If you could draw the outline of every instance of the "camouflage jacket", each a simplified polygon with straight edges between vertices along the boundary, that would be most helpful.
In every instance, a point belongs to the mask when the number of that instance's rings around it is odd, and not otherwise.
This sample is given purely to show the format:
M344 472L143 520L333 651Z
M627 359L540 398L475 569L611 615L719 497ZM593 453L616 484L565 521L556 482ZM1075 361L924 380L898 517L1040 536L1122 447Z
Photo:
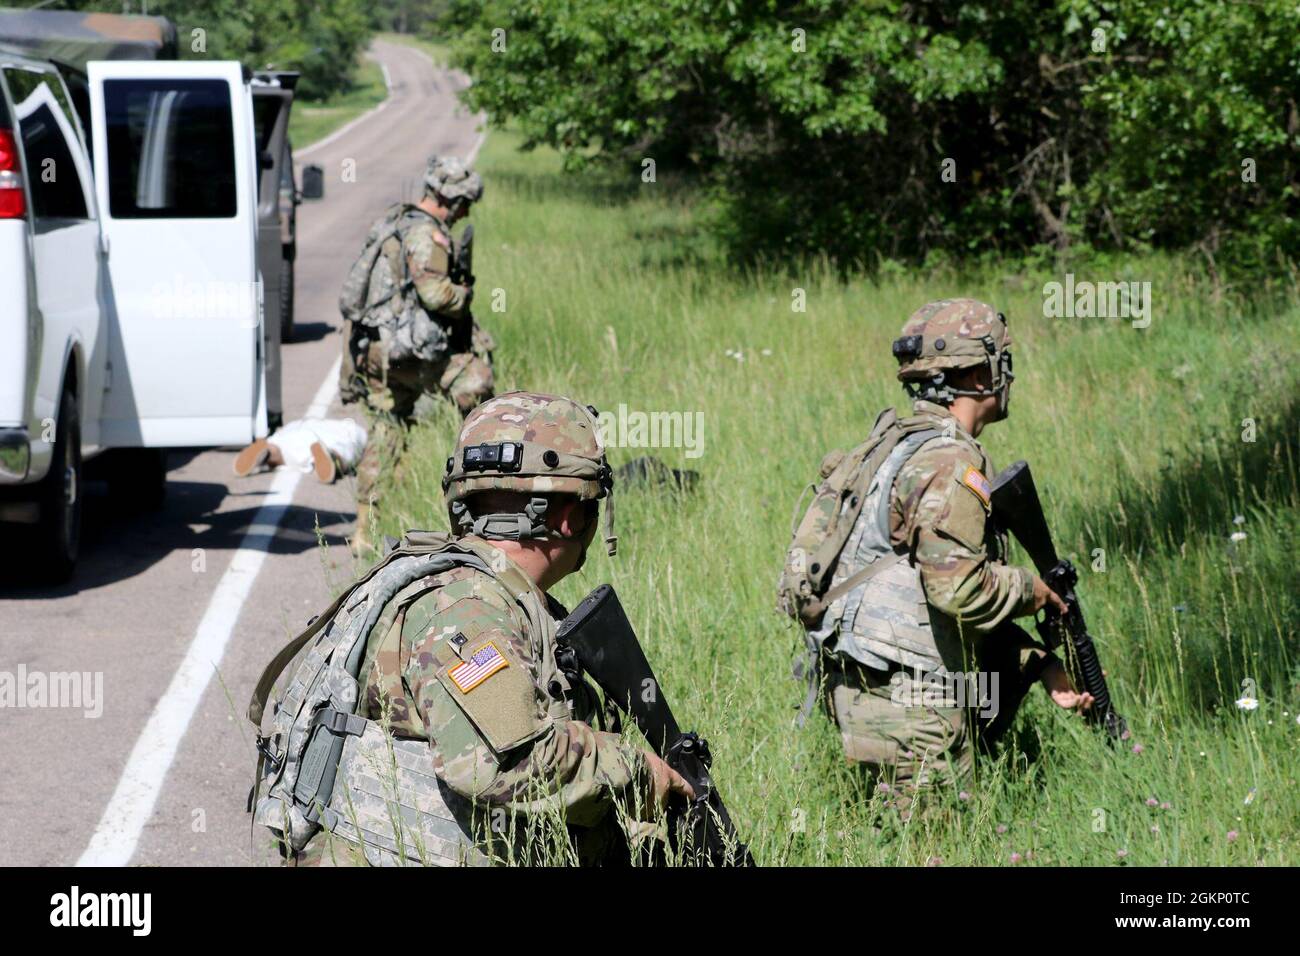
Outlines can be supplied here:
M461 567L430 578L411 589L419 595L400 608L391 627L371 635L361 673L363 698L359 712L379 721L386 711L394 736L427 740L434 751L436 772L452 790L480 805L530 813L559 810L568 825L588 828L607 823L615 798L632 802L634 791L647 785L646 766L640 750L603 728L597 695L586 682L557 664L554 620L563 617L563 608L536 588L519 568L486 543L471 537L460 540L495 558L492 566L504 575L515 575L547 611L545 633L532 635L516 601L497 580L473 568Z
M466 287L453 283L450 278L451 265L455 255L455 242L447 223L412 206L403 216L398 237L388 240L383 250L395 275L400 273L398 256L404 252L409 275L422 306L445 326L458 327L469 316L470 292Z
M964 643L978 646L987 636L1009 633L998 628L1009 619L1033 613L1033 575L1029 570L1006 564L1006 541L990 521L989 476L995 472L981 445L966 431L946 407L925 401L914 402L914 414L945 433L925 443L902 467L893 485L890 506L890 532L892 545L907 552L919 573L928 603L956 624ZM1021 670L1037 670L1049 652L1034 642L1018 636Z

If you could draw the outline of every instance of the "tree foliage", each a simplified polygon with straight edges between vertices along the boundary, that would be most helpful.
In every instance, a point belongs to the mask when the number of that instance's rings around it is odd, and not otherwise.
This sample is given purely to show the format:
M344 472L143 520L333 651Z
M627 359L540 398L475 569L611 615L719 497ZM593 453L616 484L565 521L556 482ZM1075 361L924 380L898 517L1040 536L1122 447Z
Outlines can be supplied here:
M1196 0L913 0L724 0L715 4L690 0L453 0L449 16L459 33L454 58L472 77L469 102L520 128L529 143L559 147L575 165L596 159L628 165L630 174L651 157L660 171L683 170L702 176L722 199L721 231L740 252L782 257L825 252L844 263L1043 248L1063 254L1092 248L1197 247L1214 262L1267 267L1297 251L1300 56L1300 8L1291 0L1207 3Z
M350 86L357 53L369 42L371 6L360 0L153 0L147 3L124 4L110 0L72 0L63 5L73 9L111 13L146 13L171 19L177 26L181 58L238 59L254 70L268 68L300 71L299 95L309 99L321 99Z

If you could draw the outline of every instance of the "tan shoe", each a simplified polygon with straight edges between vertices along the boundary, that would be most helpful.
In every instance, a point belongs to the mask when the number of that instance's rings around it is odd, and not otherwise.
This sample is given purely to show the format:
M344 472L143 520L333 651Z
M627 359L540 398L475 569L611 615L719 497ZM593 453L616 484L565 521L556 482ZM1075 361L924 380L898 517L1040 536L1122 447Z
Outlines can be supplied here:
M234 474L238 477L246 477L264 466L270 455L270 447L266 439L258 439L241 451L236 457L233 463Z
M336 461L320 441L316 441L310 447L315 475L321 483L330 484L336 479L338 470Z

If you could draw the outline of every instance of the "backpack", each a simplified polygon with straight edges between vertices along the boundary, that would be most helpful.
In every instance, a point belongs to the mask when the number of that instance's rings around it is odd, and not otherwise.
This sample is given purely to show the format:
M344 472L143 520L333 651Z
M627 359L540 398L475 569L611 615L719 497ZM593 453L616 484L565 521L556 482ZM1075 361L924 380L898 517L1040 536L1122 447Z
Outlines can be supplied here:
M395 237L400 241L405 220L414 215L429 215L408 203L396 203L371 225L359 255L350 268L339 297L344 344L342 365L340 369L340 392L345 403L356 401L364 395L365 389L357 371L358 360L375 340L384 343L389 361L400 361L414 358L435 362L446 350L448 337L441 325L426 312L415 291L404 249L399 251L396 267L390 259L380 262L386 244Z
M796 505L796 515L809 491L814 493L811 503L801 517L792 522L792 537L777 590L777 609L809 628L816 626L827 606L846 589L842 585L831 592L826 591L840 554L860 514L872 477L906 432L896 427L897 417L893 408L888 408L879 415L867 439L849 452L833 451L826 455L819 469L820 483L809 483Z
M395 549L349 588L274 657L264 670L249 702L248 717L255 727L258 755L255 780L248 804L254 824L269 827L287 851L298 852L323 828L360 849L371 864L484 865L492 861L483 844L482 812L441 783L435 770L433 751L426 740L394 739L380 724L356 713L361 698L360 673L371 633L391 627L400 608L423 593L422 580L457 566L469 566L493 576L517 600L517 608L530 627L542 627L524 597L529 589L509 571L499 574L479 552L443 533L409 532ZM305 648L290 680L272 703L273 725L265 735L261 723L272 689L282 673Z
M932 423L912 419L900 424L892 407L880 412L866 440L848 452L834 451L825 456L819 470L821 481L807 486L796 505L795 516L809 490L815 492L811 503L801 517L792 522L792 538L777 588L777 609L801 624L805 637L807 656L795 664L795 676L808 681L808 691L797 722L801 725L813 707L818 684L817 673L823 648L809 632L818 627L827 607L875 574L878 565L870 565L829 588L842 551L859 518L874 477L901 441L914 432L934 430Z

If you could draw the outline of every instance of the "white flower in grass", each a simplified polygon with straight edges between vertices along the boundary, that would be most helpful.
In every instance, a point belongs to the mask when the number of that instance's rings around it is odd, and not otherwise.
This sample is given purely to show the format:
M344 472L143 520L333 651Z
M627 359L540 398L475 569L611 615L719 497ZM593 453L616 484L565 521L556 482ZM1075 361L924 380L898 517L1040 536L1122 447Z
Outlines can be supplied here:
M1237 531L1230 534L1230 541L1237 542L1246 540L1247 536L1245 532Z
M1244 524L1246 520L1243 515L1236 515L1233 519L1233 523L1236 525L1240 525Z
M1236 705L1240 710L1247 711L1253 711L1257 709L1259 705L1259 701L1252 697L1248 696L1245 696L1235 701Z

